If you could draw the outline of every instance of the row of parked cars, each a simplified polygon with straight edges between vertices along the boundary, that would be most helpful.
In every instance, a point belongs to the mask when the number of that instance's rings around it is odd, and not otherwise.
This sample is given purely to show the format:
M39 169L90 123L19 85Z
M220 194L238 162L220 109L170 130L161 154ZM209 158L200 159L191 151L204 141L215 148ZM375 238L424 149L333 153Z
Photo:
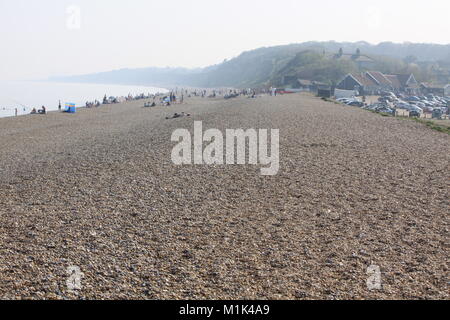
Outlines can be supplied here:
M401 109L408 110L411 116L415 116L420 117L422 113L431 113L434 118L440 118L444 114L448 114L450 105L450 97L441 97L431 94L420 96L410 96L402 94L396 94L392 92L385 92L378 100L378 102L370 104L366 104L355 98L346 98L336 99L340 102L352 106L356 106L378 112L394 114L396 109Z
M354 97L350 98L340 98L336 100L339 102L350 106L354 106L361 107L364 105L358 98Z

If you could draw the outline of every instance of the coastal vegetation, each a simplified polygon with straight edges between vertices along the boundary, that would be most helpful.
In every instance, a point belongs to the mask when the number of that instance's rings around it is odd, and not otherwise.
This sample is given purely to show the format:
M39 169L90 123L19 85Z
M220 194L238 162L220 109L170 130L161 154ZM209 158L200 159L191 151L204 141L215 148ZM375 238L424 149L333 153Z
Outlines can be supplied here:
M263 86L282 86L284 76L293 76L304 79L319 81L332 85L337 83L342 77L351 72L362 71L369 69L375 70L388 74L413 73L418 81L445 83L450 82L450 45L422 44L416 44L410 43L398 44L386 42L374 45L364 42L349 43L327 42L308 42L304 43L270 47L265 47L245 52L234 58L215 65L204 68L191 69L181 68L153 68L125 69L86 75L52 78L52 80L74 82L107 83L164 86L223 87L232 87L243 88ZM351 60L335 59L336 55L342 53L367 56L373 61L373 65L364 67Z

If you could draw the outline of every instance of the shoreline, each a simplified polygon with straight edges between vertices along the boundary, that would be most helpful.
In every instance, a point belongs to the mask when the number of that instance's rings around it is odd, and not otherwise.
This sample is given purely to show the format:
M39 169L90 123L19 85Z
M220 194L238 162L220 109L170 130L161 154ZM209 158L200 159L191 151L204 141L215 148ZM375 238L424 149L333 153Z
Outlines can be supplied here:
M58 100L61 101L62 110L66 103L76 103L78 108L84 108L86 102L97 100L101 102L106 92L107 97L126 98L130 92L132 96L153 94L169 92L170 89L154 87L149 87L122 85L86 83L66 83L43 81L2 81L0 84L0 89L6 88L8 92L0 94L0 118L15 118L15 108L18 112L17 116L29 115L34 107L37 111L44 105L48 112L58 111ZM29 93L23 94L24 91L30 90L35 92L31 94ZM20 94L21 98L9 98L12 96L18 97ZM55 94L55 90L62 93ZM85 93L80 93L77 91L85 91ZM41 103L36 102L41 99Z

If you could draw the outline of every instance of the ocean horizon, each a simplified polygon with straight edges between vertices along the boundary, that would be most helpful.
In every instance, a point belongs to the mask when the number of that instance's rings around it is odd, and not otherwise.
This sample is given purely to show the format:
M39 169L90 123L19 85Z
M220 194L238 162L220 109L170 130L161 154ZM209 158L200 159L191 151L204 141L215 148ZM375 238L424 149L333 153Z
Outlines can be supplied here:
M64 108L65 103L75 103L77 107L84 107L87 101L91 102L95 100L102 101L104 96L122 97L123 96L145 94L145 95L168 91L167 89L147 86L120 85L112 84L74 83L43 81L0 81L0 118L15 116L16 108L18 115L25 115L30 113L33 108L39 109L44 105L48 111L53 111L58 110L59 101Z

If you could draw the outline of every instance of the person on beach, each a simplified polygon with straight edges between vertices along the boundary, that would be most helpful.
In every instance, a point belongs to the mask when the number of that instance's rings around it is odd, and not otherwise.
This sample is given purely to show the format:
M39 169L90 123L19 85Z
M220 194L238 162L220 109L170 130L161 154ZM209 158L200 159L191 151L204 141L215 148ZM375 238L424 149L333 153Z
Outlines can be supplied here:
M166 117L166 120L179 118L184 117L188 117L192 116L188 113L182 112L183 113L178 114L180 113L174 113L174 115L170 117Z
M31 114L37 114L37 112L35 108L33 108L31 112Z
M39 114L44 114L45 115L46 114L46 110L45 106L41 106L43 107L39 110L38 111Z
M60 112L62 108L61 104L61 101L59 100L58 109Z

